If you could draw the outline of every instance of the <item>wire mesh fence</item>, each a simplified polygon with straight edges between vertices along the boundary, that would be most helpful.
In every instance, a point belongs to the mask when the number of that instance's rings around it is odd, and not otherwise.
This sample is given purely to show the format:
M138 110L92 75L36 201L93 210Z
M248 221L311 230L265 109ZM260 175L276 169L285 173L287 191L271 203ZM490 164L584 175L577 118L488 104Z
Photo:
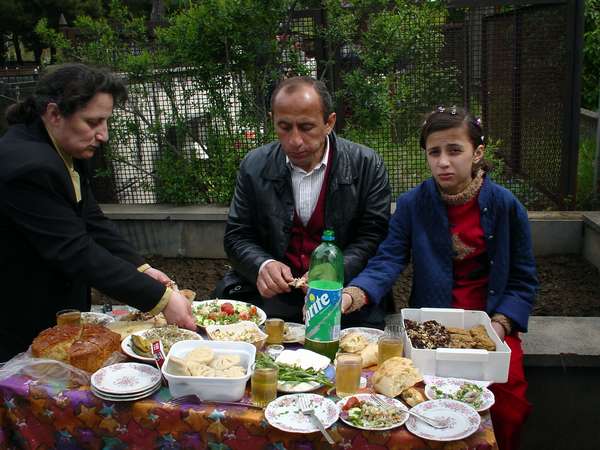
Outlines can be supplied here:
M111 128L111 145L93 159L98 172L94 185L98 199L103 202L136 203L228 203L233 189L237 166L246 152L274 138L268 116L269 97L278 79L295 74L299 63L306 73L326 81L335 98L338 134L371 147L382 155L389 172L394 197L408 190L429 176L424 154L419 147L418 133L425 114L440 105L461 105L482 118L488 144L487 155L495 166L492 177L507 187L530 209L569 208L574 196L577 159L578 95L576 87L578 44L576 26L581 1L451 1L441 8L438 2L406 2L411 7L390 16L388 22L360 19L356 40L336 40L331 33L336 21L323 9L296 11L288 29L273 38L291 45L282 46L281 63L269 81L257 91L242 74L224 74L216 88L199 83L192 67L157 71L148 79L129 79L130 100L124 110L116 110ZM391 29L388 42L376 41Z

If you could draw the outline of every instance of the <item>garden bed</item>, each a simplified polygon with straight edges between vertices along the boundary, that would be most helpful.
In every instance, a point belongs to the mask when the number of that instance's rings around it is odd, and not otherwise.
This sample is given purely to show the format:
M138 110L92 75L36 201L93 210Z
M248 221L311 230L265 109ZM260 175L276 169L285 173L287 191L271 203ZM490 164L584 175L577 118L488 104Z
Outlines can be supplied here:
M600 316L600 273L597 268L578 255L558 255L537 258L540 288L533 314L543 316L586 316L591 317ZM174 279L181 288L188 288L196 291L198 300L210 298L215 286L229 267L226 259L167 258L155 256L147 258L151 265L162 270ZM411 270L409 269L400 278L393 289L397 308L406 307L411 283ZM94 303L103 303L112 301L104 295L94 292L93 299Z

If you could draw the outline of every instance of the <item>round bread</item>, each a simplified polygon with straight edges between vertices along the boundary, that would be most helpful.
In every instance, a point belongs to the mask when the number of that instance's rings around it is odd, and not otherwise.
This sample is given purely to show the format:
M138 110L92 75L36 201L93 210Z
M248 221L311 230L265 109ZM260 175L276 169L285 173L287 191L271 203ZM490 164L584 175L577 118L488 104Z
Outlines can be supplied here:
M120 336L101 325L93 324L84 324L83 326L67 325L57 326L44 330L32 341L32 353L34 357L39 357L53 359L65 362L88 372L94 372L100 368L112 353L120 351Z

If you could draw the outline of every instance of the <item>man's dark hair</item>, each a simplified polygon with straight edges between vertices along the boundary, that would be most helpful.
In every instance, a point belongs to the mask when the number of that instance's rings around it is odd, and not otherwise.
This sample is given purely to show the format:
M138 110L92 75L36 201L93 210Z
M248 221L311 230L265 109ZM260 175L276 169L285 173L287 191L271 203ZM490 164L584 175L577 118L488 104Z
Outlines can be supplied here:
M274 112L274 104L277 96L282 90L289 95L301 87L305 86L309 86L313 88L319 96L324 119L326 123L330 115L330 114L334 112L332 98L326 86L322 81L306 76L298 76L285 79L277 85L271 96L271 111Z
M6 110L6 117L8 124L29 123L43 115L49 103L56 103L61 114L67 117L84 107L97 93L106 93L112 95L115 104L123 104L127 99L127 90L123 81L106 69L87 66L83 64L63 64L49 70L38 80L33 94L22 101L12 105Z

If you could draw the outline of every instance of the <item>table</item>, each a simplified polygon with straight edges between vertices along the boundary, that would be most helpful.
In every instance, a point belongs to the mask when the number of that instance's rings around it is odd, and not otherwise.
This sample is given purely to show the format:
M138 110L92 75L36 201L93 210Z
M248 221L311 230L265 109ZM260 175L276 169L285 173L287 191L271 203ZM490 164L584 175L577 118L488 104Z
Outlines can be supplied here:
M244 407L209 404L191 404L174 407L164 404L172 397L165 386L148 399L125 403L104 401L94 396L86 385L71 389L64 383L42 383L18 374L0 381L0 448L121 449L147 449L151 448L174 449L254 450L263 449L317 449L331 448L319 433L303 434L282 432L270 426L265 419L262 410ZM404 426L385 432L366 432L346 425L339 420L328 431L336 441L336 449L368 450L385 449L437 449L444 450L473 449L498 449L489 413L484 413L479 431L464 440L445 443L424 440L409 433ZM247 394L242 401L249 401Z

